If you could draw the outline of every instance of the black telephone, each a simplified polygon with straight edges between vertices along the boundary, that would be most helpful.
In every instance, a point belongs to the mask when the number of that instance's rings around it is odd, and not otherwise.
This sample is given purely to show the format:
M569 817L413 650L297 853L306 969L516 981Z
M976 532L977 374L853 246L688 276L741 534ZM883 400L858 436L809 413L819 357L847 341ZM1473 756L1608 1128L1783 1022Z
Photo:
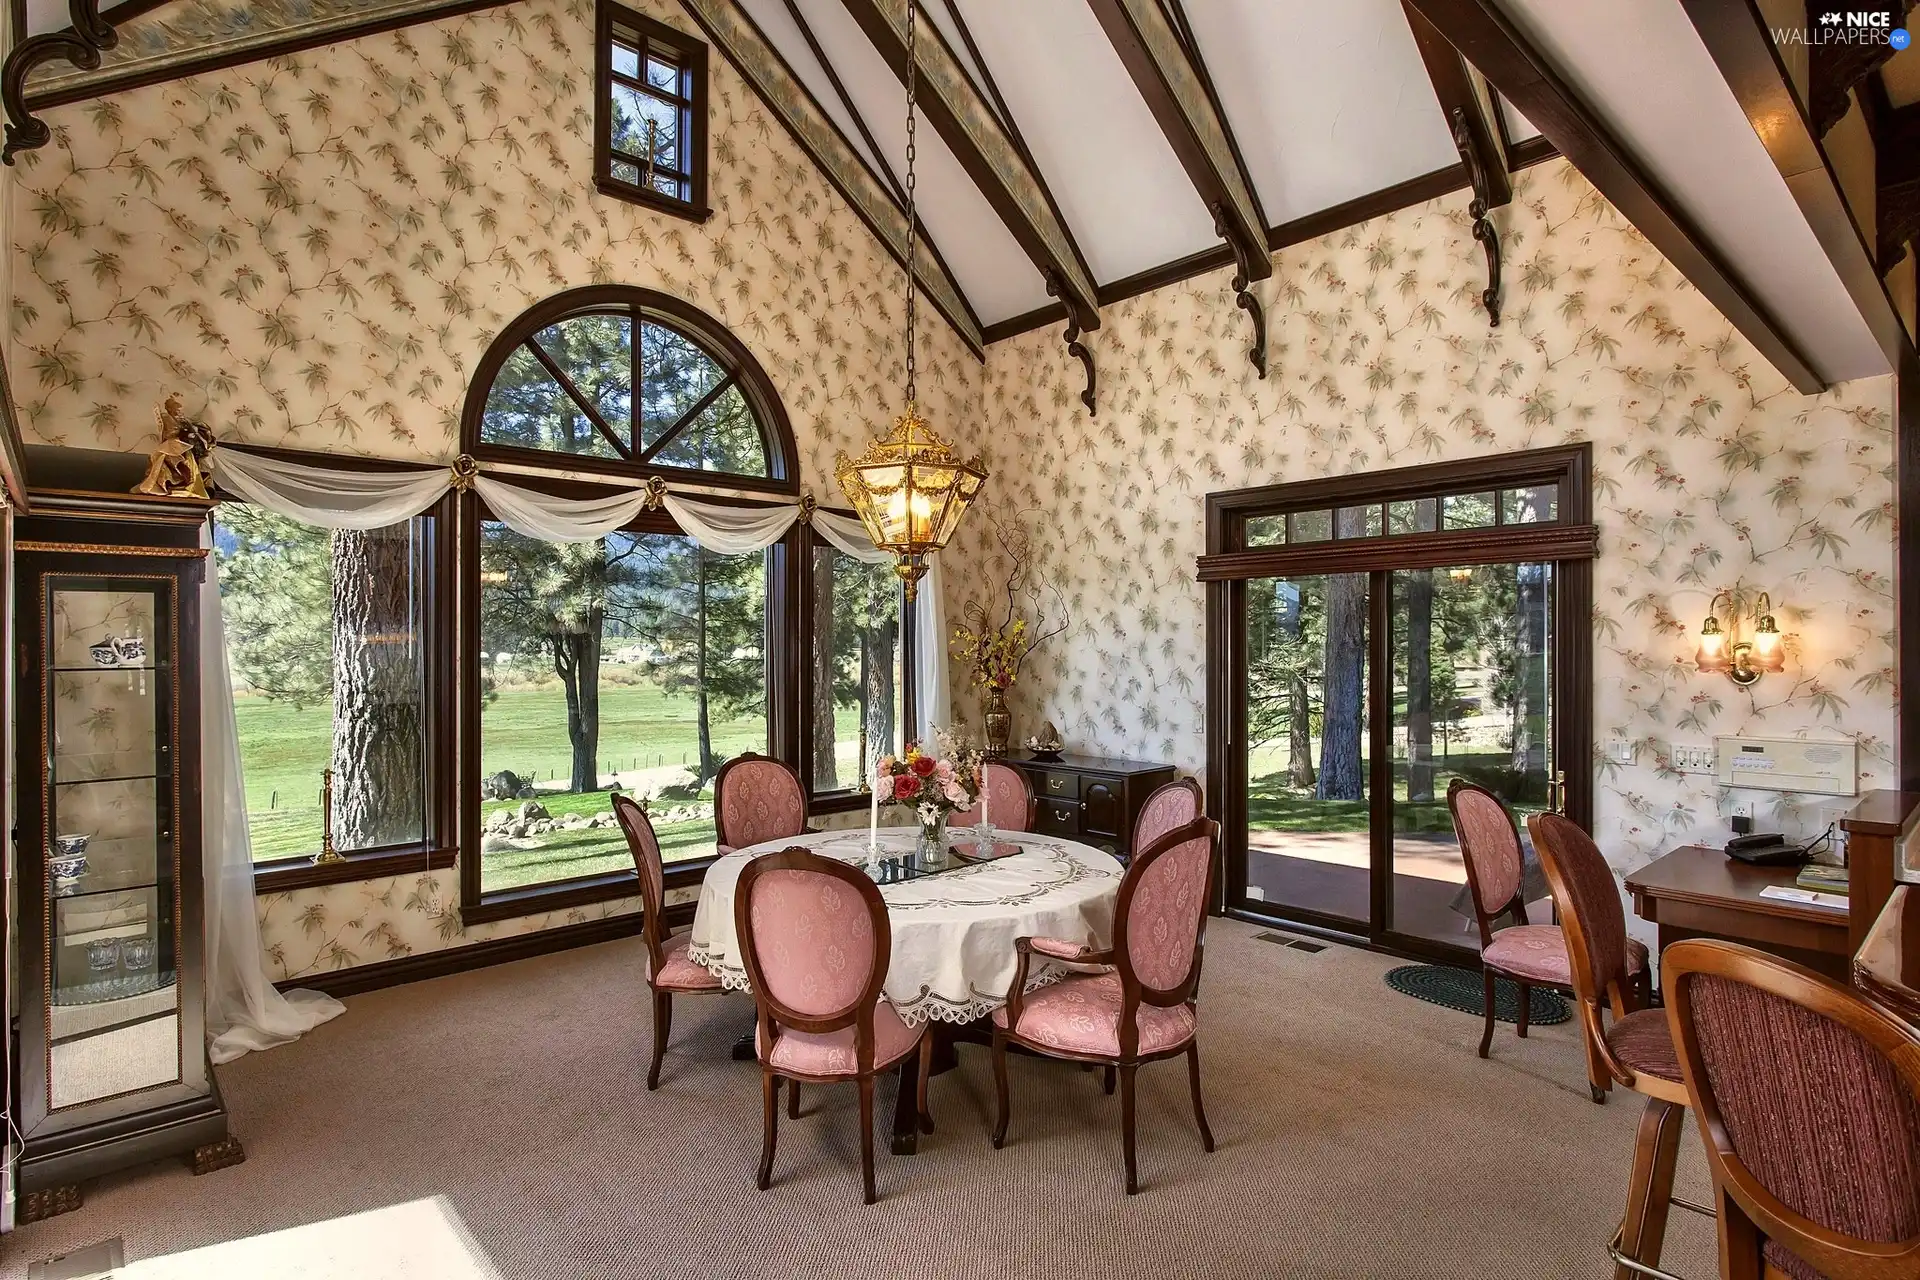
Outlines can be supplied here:
M1779 833L1752 833L1733 837L1727 841L1724 851L1728 858L1759 866L1798 865L1808 860L1808 845L1804 842L1789 842Z

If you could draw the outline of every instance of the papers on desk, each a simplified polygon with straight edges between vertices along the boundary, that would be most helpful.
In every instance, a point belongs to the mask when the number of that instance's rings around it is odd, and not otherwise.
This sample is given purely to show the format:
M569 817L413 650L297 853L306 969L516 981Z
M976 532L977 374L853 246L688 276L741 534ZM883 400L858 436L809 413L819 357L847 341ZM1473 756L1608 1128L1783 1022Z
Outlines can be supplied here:
M1849 896L1818 892L1793 887L1776 885L1760 889L1760 897L1844 910L1849 906Z

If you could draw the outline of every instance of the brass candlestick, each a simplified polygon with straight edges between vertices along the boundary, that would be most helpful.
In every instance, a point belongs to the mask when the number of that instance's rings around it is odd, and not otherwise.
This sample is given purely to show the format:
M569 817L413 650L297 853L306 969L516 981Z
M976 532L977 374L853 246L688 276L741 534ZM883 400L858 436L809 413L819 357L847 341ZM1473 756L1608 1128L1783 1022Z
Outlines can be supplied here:
M323 816L323 831L322 848L311 860L314 865L326 865L344 862L346 858L334 847L332 807L334 771L329 767L322 770L323 784L322 800Z

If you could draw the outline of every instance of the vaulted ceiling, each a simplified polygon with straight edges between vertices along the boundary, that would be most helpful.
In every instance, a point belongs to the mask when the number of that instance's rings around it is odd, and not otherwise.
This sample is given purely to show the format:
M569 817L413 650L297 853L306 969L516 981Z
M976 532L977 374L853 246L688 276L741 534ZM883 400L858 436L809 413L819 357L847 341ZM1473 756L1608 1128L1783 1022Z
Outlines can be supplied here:
M1471 195L1429 46L1417 42L1408 12L1478 8L1523 34L1552 72L1672 200L1677 215L1719 255L1822 382L1884 371L1886 359L1689 21L1685 0L1613 0L1602 6L1551 0L1337 0L921 0L917 202L923 227L986 337L1073 313L1083 329L1098 325L1096 305L1206 266L1247 263L1246 233L1235 239L1233 214L1261 216L1268 244L1283 244L1394 205L1448 191ZM383 26L487 6L487 0L128 0L104 12L121 36L93 73L49 62L29 79L29 101L48 103ZM711 33L713 5L776 54L887 198L900 202L906 138L900 43L906 0L684 0ZM1504 168L1551 154L1567 121L1552 119L1546 137L1462 63L1462 85L1495 110L1496 160ZM1920 96L1920 49L1889 62L1883 80L1895 106ZM66 0L24 0L29 33L67 26Z

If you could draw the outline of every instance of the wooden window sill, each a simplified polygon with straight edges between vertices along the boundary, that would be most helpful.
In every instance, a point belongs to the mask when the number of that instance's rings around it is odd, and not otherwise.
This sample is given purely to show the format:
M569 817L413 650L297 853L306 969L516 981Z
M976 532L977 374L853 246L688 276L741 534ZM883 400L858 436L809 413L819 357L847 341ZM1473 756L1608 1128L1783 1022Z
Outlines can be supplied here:
M808 807L808 817L825 814L832 814L870 810L871 798L868 792L844 791L830 793L812 798Z
M506 890L484 895L479 902L461 909L463 924L472 925L562 910L625 898L639 898L641 890L637 876L630 871L606 874L550 884ZM667 890L700 885L712 860L703 859L695 862L668 864L665 869L664 886Z
M256 894L261 895L450 868L455 865L457 852L454 848L409 849L349 854L339 863L316 864L309 859L284 860L257 865L255 869Z
M603 173L596 173L595 188L599 193L630 203L648 207L667 214L699 223L706 223L714 215L711 208L678 199L661 192L626 182Z

